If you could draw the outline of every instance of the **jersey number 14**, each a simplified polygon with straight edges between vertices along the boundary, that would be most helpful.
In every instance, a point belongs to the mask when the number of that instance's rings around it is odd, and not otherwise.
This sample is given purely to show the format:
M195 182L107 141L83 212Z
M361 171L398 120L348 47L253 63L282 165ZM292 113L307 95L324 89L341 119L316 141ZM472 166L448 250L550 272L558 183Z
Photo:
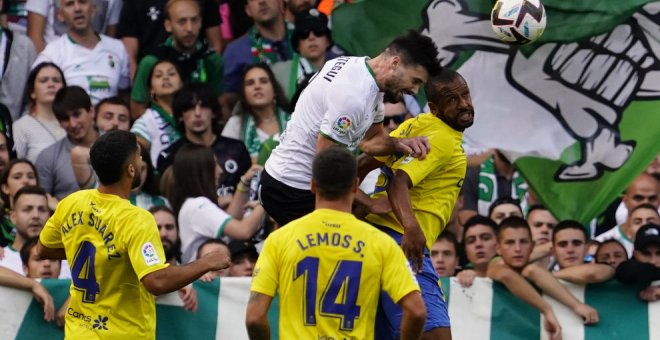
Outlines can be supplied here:
M342 260L337 263L330 281L324 289L320 298L320 307L318 311L320 316L340 318L340 329L346 331L353 331L355 319L359 317L360 313L360 306L357 305L362 266L362 262L358 261ZM294 276L294 281L301 277L304 279L304 292L303 296L304 308L304 324L307 326L316 326L318 275L320 259L316 257L306 257L298 262ZM336 301L340 299L339 303Z

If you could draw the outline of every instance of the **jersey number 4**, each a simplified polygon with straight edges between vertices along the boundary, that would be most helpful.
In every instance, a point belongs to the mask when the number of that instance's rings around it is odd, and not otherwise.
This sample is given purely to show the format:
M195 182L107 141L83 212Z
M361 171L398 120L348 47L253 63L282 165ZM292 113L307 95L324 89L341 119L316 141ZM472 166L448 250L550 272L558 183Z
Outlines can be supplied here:
M100 290L99 285L96 280L95 271L95 261L96 249L93 244L87 241L83 241L80 245L75 255L71 269L72 280L75 289L83 293L82 301L85 303L94 303Z
M346 331L353 331L355 319L359 317L360 313L360 308L357 304L361 274L362 262L358 261L342 260L337 263L330 281L323 291L320 300L320 308L318 311L321 316L338 318L341 320L340 325L340 329ZM294 281L303 276L304 282L304 324L308 326L316 326L318 274L320 260L316 257L306 257L298 262L294 276Z

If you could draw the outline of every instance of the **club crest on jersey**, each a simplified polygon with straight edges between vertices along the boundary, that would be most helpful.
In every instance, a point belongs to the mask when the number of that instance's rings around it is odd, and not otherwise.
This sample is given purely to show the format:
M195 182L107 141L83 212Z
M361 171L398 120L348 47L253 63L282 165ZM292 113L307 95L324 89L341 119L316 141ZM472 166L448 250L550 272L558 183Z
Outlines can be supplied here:
M341 115L337 120L332 129L338 135L342 136L346 135L346 134L352 123L350 118L346 115Z
M155 248L151 242L146 242L142 247L142 254L146 264L147 266L160 263L160 261L157 253Z

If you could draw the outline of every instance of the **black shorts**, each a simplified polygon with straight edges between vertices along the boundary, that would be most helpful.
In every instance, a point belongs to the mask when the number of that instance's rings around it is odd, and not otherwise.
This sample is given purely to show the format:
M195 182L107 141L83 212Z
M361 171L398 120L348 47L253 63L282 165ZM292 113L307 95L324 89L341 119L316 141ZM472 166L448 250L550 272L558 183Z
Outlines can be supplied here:
M261 176L259 188L259 200L268 214L281 226L312 212L315 204L315 195L309 190L303 190L289 186L273 178L264 170Z

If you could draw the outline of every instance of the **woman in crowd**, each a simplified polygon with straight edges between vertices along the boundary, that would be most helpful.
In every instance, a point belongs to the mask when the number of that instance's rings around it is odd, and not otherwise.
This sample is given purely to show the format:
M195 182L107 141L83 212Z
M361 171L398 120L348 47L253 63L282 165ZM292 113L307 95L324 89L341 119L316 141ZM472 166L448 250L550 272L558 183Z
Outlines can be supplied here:
M154 167L160 153L183 136L182 135L174 119L172 112L172 102L174 93L183 86L180 73L175 64L167 60L161 60L154 65L149 76L150 106L141 117L137 119L131 128L131 132L136 134L141 145L149 151L152 161Z
M47 147L55 143L66 136L66 132L60 125L54 114L52 105L56 94L59 89L67 85L62 71L57 65L48 62L37 65L28 76L24 100L27 104L26 113L13 124L14 141L17 157L27 159L34 163L40 152Z
M2 199L2 207L0 210L0 247L3 247L13 242L13 232L14 226L9 217L9 213L13 205L13 198L17 191L26 185L38 185L38 179L36 170L31 162L25 159L14 159L7 164L6 168L0 176L0 195Z
M458 273L457 277L460 284L465 287L471 286L475 277L487 277L488 265L492 258L496 256L496 246L497 242L496 235L497 226L495 222L489 218L479 215L475 215L466 222L463 232L463 239L465 251L465 255L469 262L464 270Z
M270 139L276 140L284 129L290 115L288 111L289 107L284 93L275 78L270 68L264 64L256 64L247 68L243 76L242 89L239 99L239 114L231 117L226 124L222 133L223 136L238 139L244 142L252 158L254 164L264 142Z
M264 209L256 202L251 203L252 210L250 214L244 217L246 203L248 203L249 185L256 172L263 168L254 164L241 178L233 198L226 210L221 209L218 205L218 196L215 189L222 171L216 160L213 152L210 148L194 144L186 144L177 152L172 168L172 185L177 189L168 191L172 197L168 197L178 217L182 247L182 263L187 263L195 259L198 247L206 239L226 236L233 239L246 240L253 236L257 231L262 222L265 215Z

